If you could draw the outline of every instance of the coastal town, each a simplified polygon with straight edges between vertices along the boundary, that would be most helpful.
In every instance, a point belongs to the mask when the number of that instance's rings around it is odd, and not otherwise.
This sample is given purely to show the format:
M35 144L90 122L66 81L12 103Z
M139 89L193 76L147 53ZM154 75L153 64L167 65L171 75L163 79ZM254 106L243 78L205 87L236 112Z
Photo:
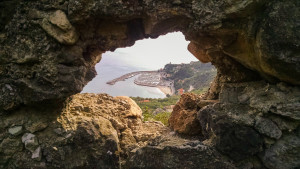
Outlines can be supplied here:
M126 74L107 82L107 84L112 85L120 81L124 81L135 76L137 76L134 81L134 82L136 85L152 87L156 87L160 89L164 94L169 95L173 95L175 94L174 81L170 80L166 80L168 74L161 70L157 70L159 71L141 71L133 72Z

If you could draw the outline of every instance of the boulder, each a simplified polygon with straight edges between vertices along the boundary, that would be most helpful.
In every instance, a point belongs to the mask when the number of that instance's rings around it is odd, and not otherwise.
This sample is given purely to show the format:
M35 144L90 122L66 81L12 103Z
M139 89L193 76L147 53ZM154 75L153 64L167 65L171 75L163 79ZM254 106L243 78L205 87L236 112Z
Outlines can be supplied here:
M208 143L215 146L220 153L227 156L234 161L235 166L255 166L271 168L293 168L298 165L297 160L299 158L296 154L298 150L296 142L298 137L296 133L298 132L299 121L294 118L297 113L298 107L290 107L289 110L293 116L287 116L284 114L273 113L278 109L283 108L279 105L299 104L298 91L298 87L296 87L280 84L273 85L260 81L256 82L238 83L225 83L221 86L219 102L204 107L198 111L197 116L201 129L202 134L205 140L203 142ZM262 165L256 158L258 156L264 160ZM279 98L284 98L283 100Z
M267 149L265 151L261 156L261 159L266 167L270 168L279 169L285 168L287 169L296 168L300 166L300 160L299 162L300 156L300 137L298 136L292 135L288 135L286 136L285 136L274 144L274 145Z
M0 167L3 168L69 168L92 168L97 167L114 169L124 164L131 150L147 145L148 141L169 131L169 129L159 122L148 122L144 123L141 118L141 110L134 101L127 97L114 98L106 94L77 94L68 99L63 109L52 112L54 110L48 110L42 109L46 114L40 114L40 110L33 110L29 115L27 110L20 109L17 114L8 114L3 118L0 119L0 126L13 128L17 126L25 126L25 131L33 131L34 133L26 133L22 135L14 135L8 134L7 130L0 128L1 143L0 144ZM22 148L25 144L25 150Z
M38 147L39 145L38 140L36 136L30 133L25 133L22 137L22 143L24 143L26 149L30 151L30 152L34 152Z
M8 131L11 135L15 135L16 136L22 133L22 131L23 127L21 126L16 126L9 128Z
M175 106L171 115L169 119L169 124L172 129L177 132L183 134L195 135L200 133L201 131L200 130L199 123L196 117L198 108L197 105L197 96L194 94L190 93L186 93L182 95L179 101Z
M198 112L198 117L204 137L208 139L214 138L214 143L217 149L222 153L228 155L232 159L236 161L242 160L255 154L262 151L263 145L263 140L261 136L254 129L243 124L238 123L226 115L226 113L221 113L214 110L217 109L217 106L207 106L203 108Z
M126 96L119 96L115 97L115 99L119 99L122 103L126 104L128 106L126 106L129 112L128 113L127 115L126 113L126 117L136 117L141 118L142 116L142 111L140 107L130 98Z

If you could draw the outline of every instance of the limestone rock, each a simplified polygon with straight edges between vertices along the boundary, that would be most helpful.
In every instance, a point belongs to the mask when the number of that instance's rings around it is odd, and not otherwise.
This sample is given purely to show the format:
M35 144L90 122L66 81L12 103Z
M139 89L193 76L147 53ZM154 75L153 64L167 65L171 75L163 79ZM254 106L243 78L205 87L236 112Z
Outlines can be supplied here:
M183 134L189 134L191 135L200 134L199 123L196 117L197 113L197 96L191 93L187 93L189 94L183 94L180 99L179 101L175 106L171 115L169 119L169 124L172 129L177 132Z
M31 158L36 160L39 161L41 160L42 156L42 154L41 147L39 147L33 152L32 153L32 157Z
M1 2L1 19L0 58L1 81L0 88L4 89L0 95L1 112L13 109L21 105L31 105L43 103L49 100L59 100L61 104L68 96L80 92L85 84L95 76L94 66L100 59L103 52L112 51L117 48L131 46L137 40L150 37L155 38L168 32L179 31L183 32L187 40L191 41L189 48L194 55L205 62L210 61L218 68L221 80L241 82L255 72L257 77L270 81L278 79L291 84L299 85L299 61L298 57L299 30L297 32L298 0L280 1L251 0L243 1L164 1L91 1L79 0L50 2L49 0L23 3L14 0ZM12 91L4 88L6 84L12 87ZM235 75L247 75L242 78L237 79ZM233 68L222 72L223 67ZM236 69L235 62L239 64L240 69ZM280 113L286 113L283 109ZM11 93L15 97L10 97ZM294 113L286 112L291 115Z
M226 83L221 86L220 99L218 103L212 104L202 108L197 114L201 129L202 134L206 140L204 142L215 146L219 152L228 156L238 165L245 165L244 161L252 161L253 156L264 154L261 158L265 160L262 165L256 162L250 162L249 165L265 166L268 168L294 168L292 166L297 166L297 155L291 155L298 151L297 144L293 144L295 139L299 121L294 118L298 108L296 106L288 108L293 116L279 115L274 113L278 107L281 108L281 105L298 104L299 100L297 87L276 85L271 85L264 82L256 81L258 82L238 83ZM278 160L276 164L270 161ZM292 145L288 143L288 140L292 142ZM287 131L282 133L281 129ZM290 154L285 156L282 154ZM293 151L291 147L295 148Z
M195 42L190 42L188 46L188 48L189 52L190 52L199 60L203 63L207 63L211 61L211 58L207 55L203 49L203 46L199 45L195 44ZM201 48L199 47L201 46Z
M41 130L45 129L47 126L48 128L48 124L47 123L42 121L37 121L39 122L35 122L31 124L32 125L26 127L26 130L31 131L29 132L34 133Z
M262 151L263 142L261 136L253 129L249 127L233 124L232 123L227 121L227 122L220 119L213 128L214 131L216 135L216 146L218 150L224 154L228 155L231 158L236 161L244 159L257 153Z
M15 135L16 136L22 133L22 131L23 127L21 126L16 126L9 128L8 131L11 135Z
M42 28L51 36L57 40L59 42L63 44L70 45L72 45L76 43L79 37L74 27L71 25L64 12L60 10L58 10L50 14L48 18L44 18L41 24Z
M58 113L43 109L46 114L41 114L39 109L31 109L31 114L27 113L28 109L19 109L17 113L7 115L0 119L0 132L2 140L0 148L0 166L8 167L12 166L29 168L39 166L40 162L45 161L44 167L77 168L99 166L107 168L116 168L120 165L124 168L155 168L159 165L168 168L181 168L185 167L190 168L227 168L272 168L273 157L278 161L278 166L289 167L297 166L298 156L294 154L298 151L295 137L300 135L298 127L299 122L296 118L292 120L269 111L272 107L265 106L261 108L261 103L254 106L251 101L259 99L261 90L265 91L266 103L276 103L278 98L269 93L265 88L257 86L266 86L265 82L250 82L246 83L237 83L223 84L222 87L220 100L204 100L204 96L186 94L178 104L185 110L196 110L199 134L191 136L186 134L184 139L171 133L164 135L171 131L160 122L142 122L141 116L127 116L133 114L127 101L104 94L77 94L68 99L63 109ZM21 139L10 139L16 137L8 134L7 129L11 126L21 125L28 129L39 121L48 124L46 128L29 133L24 134L23 139L26 151L22 149ZM290 86L287 90L279 85L269 85L267 89L271 91L281 90L295 99L282 100L281 104L298 100L289 91L293 92L295 87ZM283 132L278 140L267 137L271 125L277 126ZM263 117L262 124L268 124L269 128L264 128L260 131L256 126L265 126L257 123ZM27 140L34 140L38 137L38 143L34 147L31 141L26 144ZM248 99L239 99L241 95ZM28 153L28 148L33 153ZM9 150L3 147L11 147ZM257 157L263 159L258 161ZM273 122L270 126L268 122Z
M131 146L131 145L136 143L136 140L133 136L133 134L131 130L129 129L127 129L121 133L121 137L123 138L121 144L123 144L121 145L125 147L127 146Z
M133 131L134 135L138 142L139 141L146 142L149 140L153 139L169 132L170 130L169 128L165 127L163 123L161 122L152 121L148 121L143 123L142 123L136 127Z
M218 110L217 105L213 106L207 106L201 109L198 113L198 117L201 127L203 135L206 139L213 138L217 149L224 154L228 155L231 158L236 161L244 159L261 151L262 151L263 141L261 136L255 130L250 127L246 126L245 124L241 125L239 121L236 121L229 116L226 115L226 113L215 111Z
M123 104L127 104L128 105L127 108L129 111L128 115L127 113L126 116L127 117L139 117L139 119L142 115L142 111L140 107L130 98L126 96L118 96L114 98L117 99L118 99L122 101L122 100L126 102Z
M274 144L274 145L265 151L261 158L265 166L269 168L280 169L285 168L289 169L294 168L296 168L300 166L300 160L299 162L300 156L300 136L289 135L285 136Z
M198 168L202 169L207 168L207 169L220 168L235 169L233 168L237 168L229 162L225 158L212 148L205 145L198 141L191 141L180 138L173 136L167 136L163 137L160 137L154 140L148 145L142 148L135 150L130 156L128 160L126 168L143 168L147 169L154 168L164 168L169 169L173 168L177 169L184 168L194 169Z
M294 87L290 86L284 89L278 85L273 85L260 81L259 82L243 83L227 83L223 85L220 94L220 102L227 103L236 103L240 104L249 105L251 108L260 110L263 113L269 114L270 112L278 115L288 117L299 121L300 113L300 91L298 87Z
M119 168L119 156L126 157L127 153L118 152L118 141L122 142L121 131L130 130L137 143L137 149L148 142L147 138L161 135L165 128L161 125L143 124L138 115L130 112L128 104L107 95L89 95L68 97L83 90L82 89L96 74L94 67L101 58L101 53L133 45L136 40L150 37L155 38L168 32L179 31L183 32L187 40L191 41L190 51L204 61L210 61L218 68L218 74L207 95L206 100L219 99L219 103L214 103L200 110L201 105L191 99L179 104L177 114L175 113L172 120L179 132L203 134L204 143L209 143L211 149L206 151L205 146L195 151L186 151L194 148L183 146L182 153L180 146L169 146L162 156L155 156L167 169L168 161L164 157L179 165L188 157L195 162L203 160L204 165L208 160L192 153L215 152L221 156L225 155L237 165L255 166L253 160L262 153L263 168L295 168L299 166L298 145L300 110L300 93L299 86L300 82L299 37L298 25L299 11L299 0L274 1L258 0L181 1L156 1L152 0L138 1L89 1L83 0L55 1L0 1L0 135L0 168L93 168L92 163L105 168ZM47 119L48 127L40 130L33 129L43 151L44 162L35 161L22 147L21 139L8 133L7 129L13 126L29 127L37 119ZM282 132L280 137L280 131L270 134L270 129L262 129L258 126L265 123L254 123L257 116L271 120ZM137 151L154 161L150 152L162 151L149 146L145 147L146 151ZM131 166L146 166L146 162L138 156L133 157L137 163ZM261 133L280 139L276 140L265 137L255 130L255 126ZM138 131L148 127L152 129L144 133ZM64 129L58 134L52 131L58 128ZM262 136L265 140L266 147L262 146ZM175 117L186 117L178 121ZM67 106L63 107L64 100ZM173 159L170 154L175 154Z
M38 140L36 136L30 133L25 133L22 137L22 141L24 144L26 149L32 152L33 152L37 149L39 145Z
M162 135L162 133L166 133L170 130L161 123L155 122L148 122L144 123L141 118L141 111L134 101L127 97L117 98L112 97L106 94L77 94L67 100L64 108L54 112L50 109L42 109L44 114L40 113L40 109L31 109L31 114L28 114L28 109L22 110L15 114L7 114L4 118L0 118L0 134L1 138L0 149L0 167L5 168L9 168L13 166L17 168L92 168L96 166L100 166L104 168L119 168L119 166L124 164L128 156L131 151L146 145L150 140ZM27 132L30 130L35 133L26 133L21 137L10 135L6 130L11 126L25 126ZM26 149L23 150L24 144Z
M279 139L281 137L282 133L281 131L276 124L274 124L271 120L263 118L257 118L255 123L255 127L259 132L272 138Z
M205 100L201 97L203 96L198 96L192 93L186 93L181 96L181 97L179 101L175 106L169 120L170 127L175 131L182 134L194 135L201 134L206 134L205 131L201 130L201 127L197 118L197 112L200 108L213 104L218 103L218 100Z
M294 130L299 126L300 122L295 120L287 119L283 119L279 117L281 116L270 116L269 118L277 125L280 130L284 131L288 131L290 132Z

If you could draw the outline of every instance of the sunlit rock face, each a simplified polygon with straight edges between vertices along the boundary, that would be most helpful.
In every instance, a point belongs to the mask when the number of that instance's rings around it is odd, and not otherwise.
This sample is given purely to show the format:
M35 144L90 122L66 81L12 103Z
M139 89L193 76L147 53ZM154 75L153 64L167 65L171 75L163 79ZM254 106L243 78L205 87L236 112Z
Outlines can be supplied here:
M127 97L112 97L106 94L78 94L71 97L66 101L63 109L59 111L51 109L38 109L26 108L18 110L15 113L0 119L0 168L90 168L117 169L125 160L129 152L146 144L150 139L161 135L169 129L159 122L142 122L141 113L140 109L134 101Z
M38 102L58 100L62 102L65 98L82 90L83 86L95 76L94 66L101 58L101 53L121 47L133 45L136 40L148 37L156 38L160 35L174 31L182 31L190 42L189 49L199 60L206 62L218 60L219 56L232 58L237 62L261 75L269 80L279 80L294 84L299 84L300 76L298 51L299 47L299 32L297 28L297 19L299 15L297 0L281 1L248 0L232 1L189 1L185 0L173 1L93 1L75 0L49 1L8 1L0 2L1 13L0 42L0 71L1 87L0 102L2 110L9 110L24 104L34 104ZM216 64L222 67L222 61Z
M61 0L25 1L12 0L0 2L0 155L0 168L120 168L156 168L161 165L165 168L275 168L299 168L300 140L299 115L300 99L299 89L300 79L299 40L299 0L213 0L209 1L195 0L160 1L156 0L110 0L104 1L88 0ZM105 95L72 95L78 93L96 74L94 67L100 60L103 52L133 45L136 40L149 37L154 38L172 31L181 31L190 42L188 50L202 62L211 62L216 66L218 73L208 92L201 96L189 94L184 95L175 107L170 119L170 128L175 132L161 137L160 135L169 130L160 123L143 123L140 109L128 98L115 98ZM176 133L184 135L183 139Z

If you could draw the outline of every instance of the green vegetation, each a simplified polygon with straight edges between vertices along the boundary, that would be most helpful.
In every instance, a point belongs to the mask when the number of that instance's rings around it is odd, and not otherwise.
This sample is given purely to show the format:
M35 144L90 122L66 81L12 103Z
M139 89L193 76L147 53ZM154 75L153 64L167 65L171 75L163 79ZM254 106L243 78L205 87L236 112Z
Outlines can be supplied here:
M189 64L169 64L165 65L164 70L168 75L168 78L165 80L173 80L174 84L175 90L182 88L186 91L190 90L190 86L193 86L194 89L190 92L197 94L201 94L208 90L209 86L216 74L216 69L210 64L204 64L200 62L192 62ZM170 105L175 105L180 98L180 96L176 95L173 96L167 95L167 97L162 99L158 99L135 97L131 98L139 105L143 112L144 121L161 121L163 124L168 125L168 120L171 114L170 109ZM166 107L169 107L168 112Z
M208 87L203 87L205 88L198 89L194 89L190 92L198 95L205 93L208 89Z
M176 95L161 99L147 98L135 97L131 97L141 108L142 110L146 110L146 106L148 109L148 110L152 112L153 111L158 108L163 108L163 107L176 104L177 101L179 100L180 96ZM142 102L146 100L149 100L149 102Z
M171 112L162 112L158 114L155 115L149 112L145 112L144 114L143 112L144 120L145 121L161 121L164 125L168 126L168 120L171 114Z
M164 109L166 106L175 105L180 98L180 96L178 95L173 95L175 96L171 96L161 99L146 98L136 97L131 97L139 106L142 109L144 118L143 120L146 121L161 121L164 125L168 125L168 120L171 114L171 112L162 111L157 114L154 114L154 111L158 108ZM197 94L202 94L207 91L208 87L200 89L195 89L191 91L192 93Z
M161 99L146 98L136 97L131 97L139 106L142 110L143 111L144 121L161 121L163 124L168 125L168 119L171 113L169 112L162 112L155 115L152 113L158 108L163 108L167 106L174 105L175 105L178 100L179 100L180 96L176 95ZM148 101L150 102L147 102Z

